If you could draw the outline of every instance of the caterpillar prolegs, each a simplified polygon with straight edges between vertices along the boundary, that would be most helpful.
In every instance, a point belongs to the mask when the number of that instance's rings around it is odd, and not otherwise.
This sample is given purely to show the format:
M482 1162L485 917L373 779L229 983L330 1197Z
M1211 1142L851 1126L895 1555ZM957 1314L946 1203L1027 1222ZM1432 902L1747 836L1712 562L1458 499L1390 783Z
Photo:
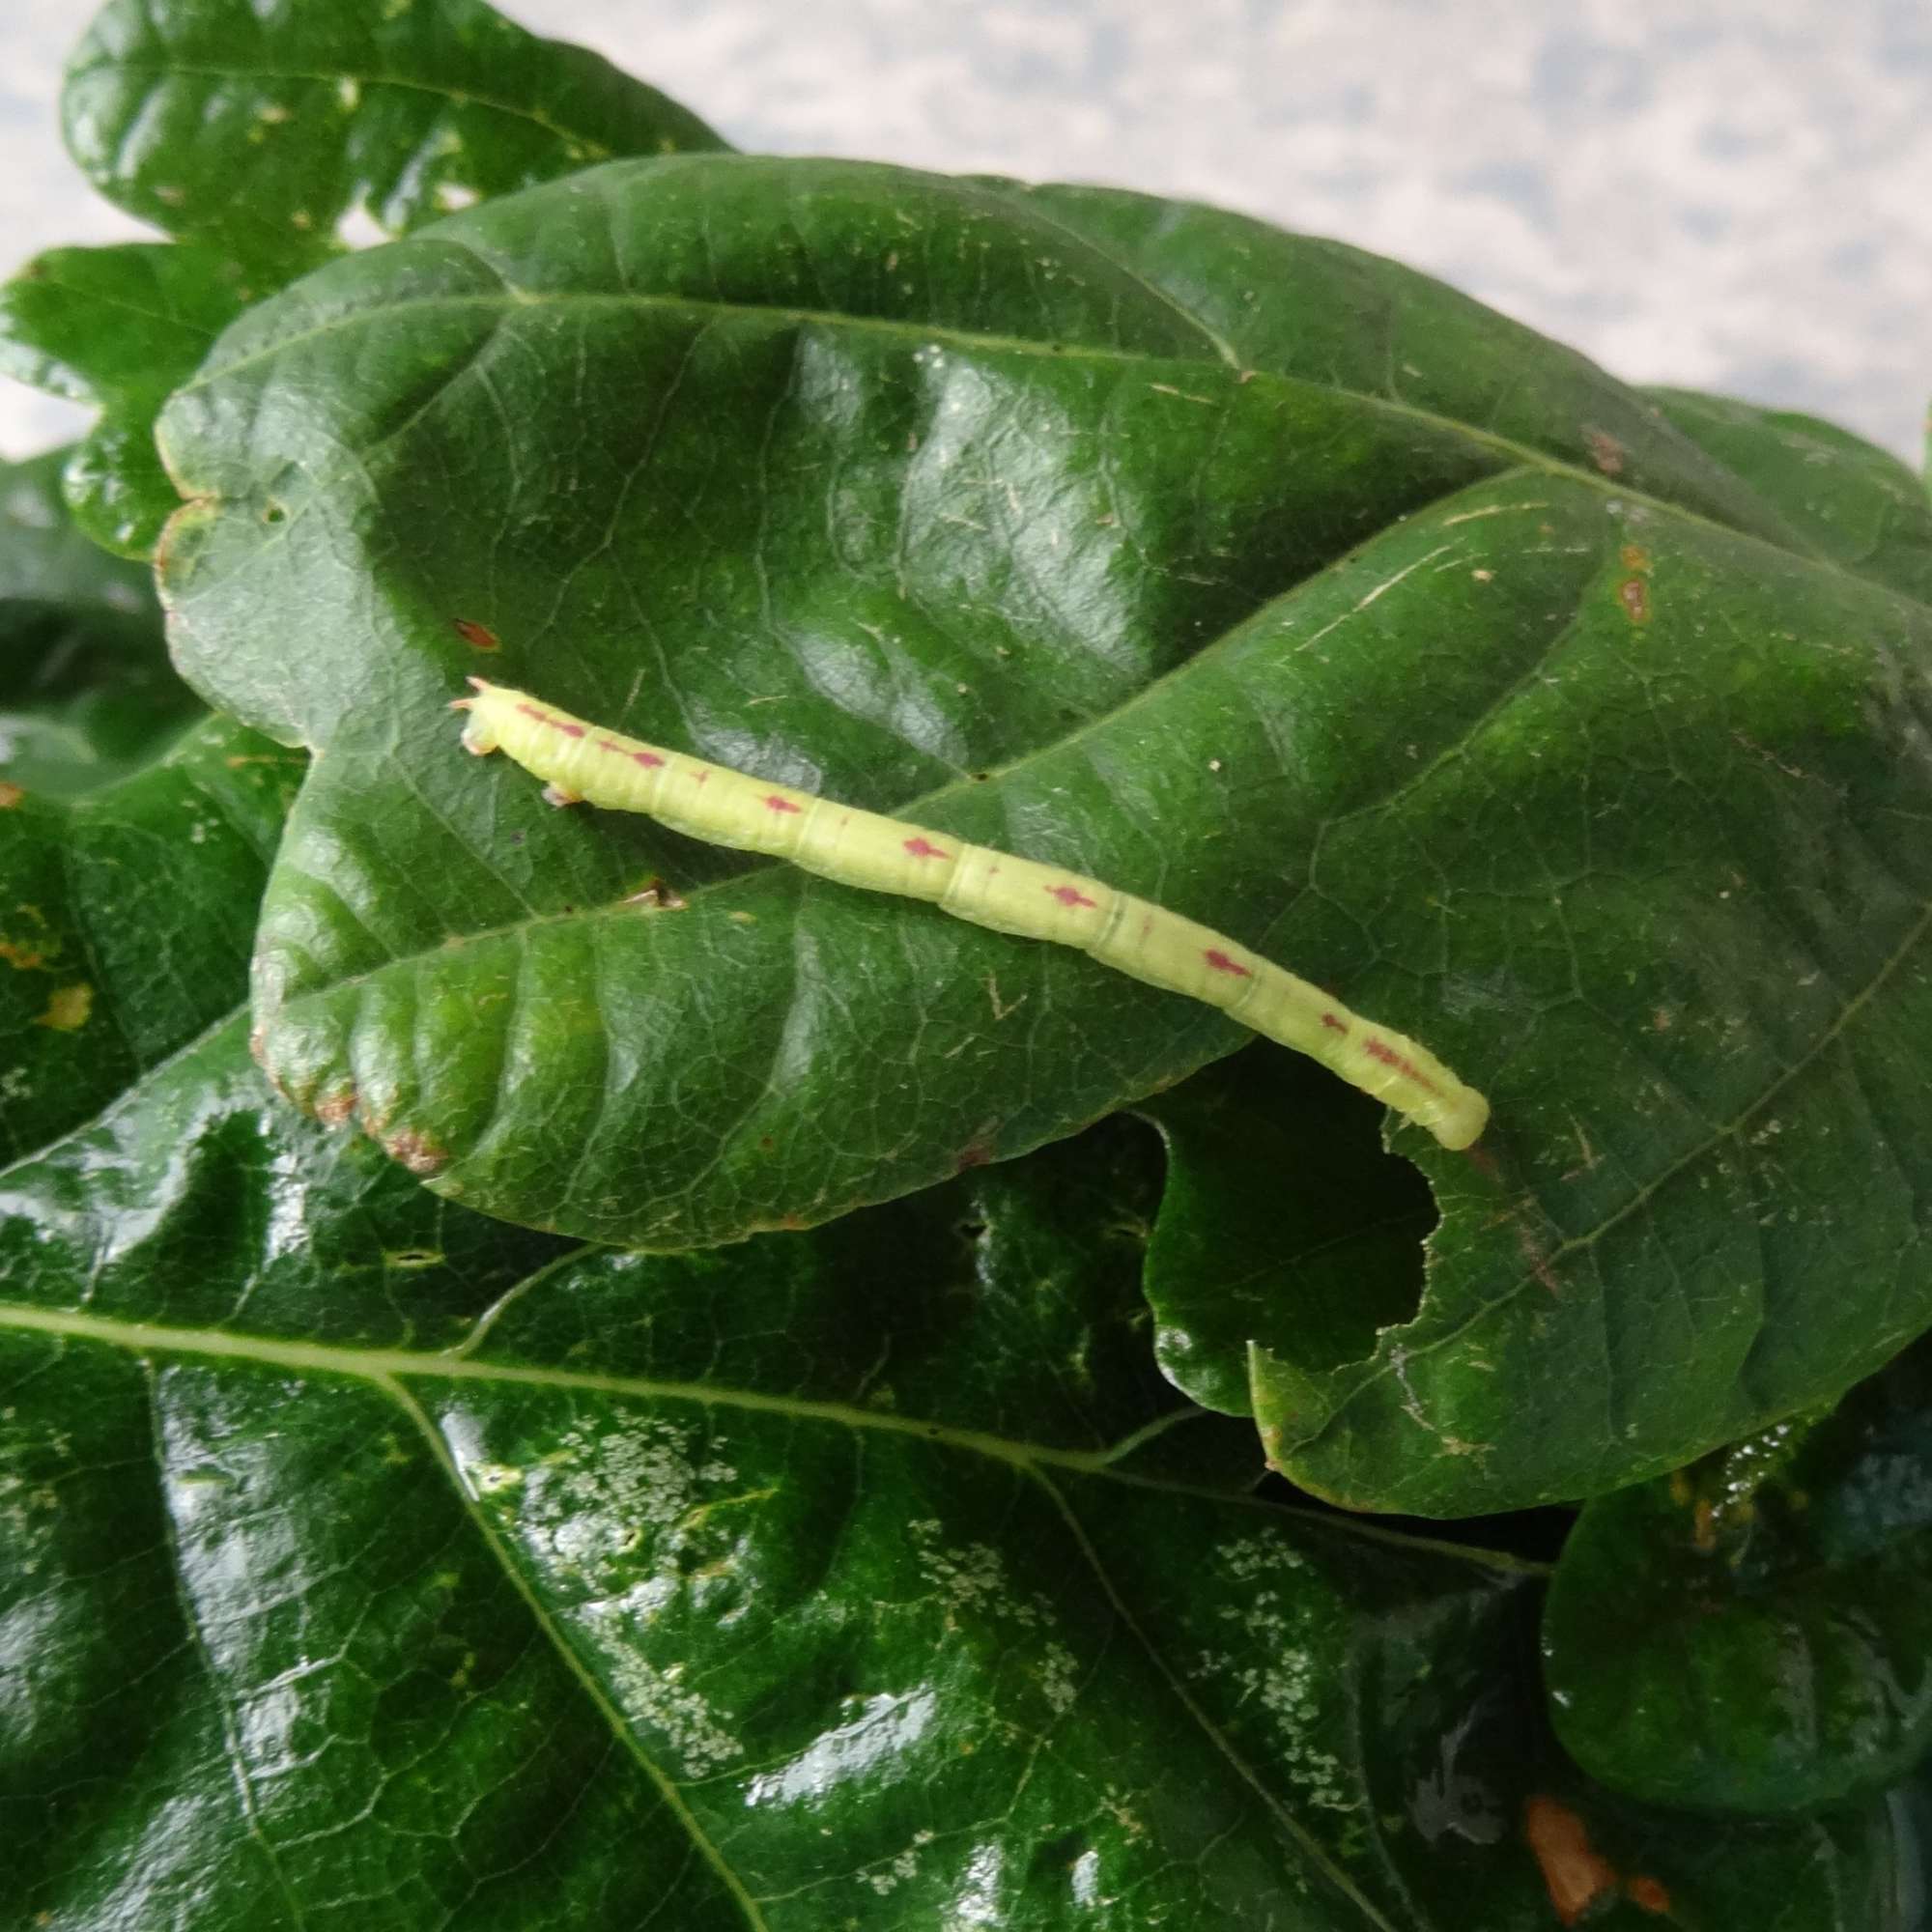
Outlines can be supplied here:
M1074 947L1131 978L1213 1005L1248 1028L1308 1055L1430 1131L1447 1149L1463 1149L1478 1140L1489 1118L1489 1103L1418 1042L1352 1012L1321 990L1204 925L1101 882L631 739L575 718L520 691L473 678L463 743L477 755L499 750L546 782L549 799L640 812L704 841L775 856L841 884L930 901L948 913L997 931Z

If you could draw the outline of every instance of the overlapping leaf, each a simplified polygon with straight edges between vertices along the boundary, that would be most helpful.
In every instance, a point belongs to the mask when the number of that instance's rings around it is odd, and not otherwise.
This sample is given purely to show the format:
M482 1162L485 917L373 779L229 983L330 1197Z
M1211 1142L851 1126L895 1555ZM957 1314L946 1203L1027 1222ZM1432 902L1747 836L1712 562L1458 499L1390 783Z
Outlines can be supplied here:
M1420 1310L1357 1356L1264 1352L1252 1400L1278 1460L1301 1481L1352 1503L1459 1513L1584 1493L1681 1461L1873 1369L1932 1317L1932 1277L1910 1184L1845 1228L1831 1204L1876 1158L1923 1161L1927 1104L1908 1053L1924 1035L1926 609L1831 559L1646 406L1509 328L1458 365L1561 413L1538 448L1332 384L1257 372L1144 269L1069 235L1064 205L882 168L699 157L598 169L319 274L244 320L165 420L172 460L201 499L176 524L167 576L185 665L210 695L271 730L329 748L298 809L265 915L258 984L270 1064L311 1109L359 1118L448 1194L534 1224L665 1248L817 1220L1065 1133L1230 1049L1236 1028L1072 955L696 848L635 820L551 814L520 773L463 759L441 707L472 667L643 735L1096 873L1234 933L1433 1044L1492 1095L1497 1124L1473 1163L1419 1149L1444 1215ZM1548 453L1583 419L1616 443L1587 474ZM632 902L655 879L687 901L674 913ZM298 654L278 645L290 611L309 616Z
M300 756L223 719L190 723L200 709L165 662L158 611L143 573L108 557L74 531L57 493L60 453L14 469L0 485L0 1157L14 1159L66 1131L241 1003L262 881L303 764Z
M102 192L179 239L176 243L49 250L0 291L0 371L101 410L101 421L69 462L66 488L83 527L109 550L147 558L180 499L157 458L151 428L162 399L191 373L215 334L248 302L342 249L402 233L445 212L618 155L716 147L718 138L683 109L581 48L534 38L477 0L265 8L229 0L116 0L100 13L71 63L63 103L71 148Z
M1529 1932L1579 1894L1639 1925L1658 1911L1814 1932L1905 1932L1889 1899L1917 1850L1874 1805L1794 1834L1709 1829L1627 1805L1577 1780L1540 1730L1520 1568L1144 1477L1126 1453L1169 1406L1138 1333L1138 1231L1151 1205L1150 1143L1125 1123L810 1235L766 1236L725 1254L654 1258L572 1249L436 1201L364 1142L330 1137L268 1095L234 1026L179 1057L66 1142L0 1176L0 1449L8 1563L0 1575L10 1910L83 1923L191 1917L198 1926L632 1926L643 1901L680 1925L799 1931L962 1919L1036 1928L1155 1923Z
M160 615L148 572L105 556L76 529L59 487L69 453L57 450L20 464L0 466L0 782L65 798L124 778L182 731L202 709L167 662Z
M130 558L151 556L165 520L180 504L153 443L153 420L167 393L190 375L220 331L253 296L247 275L219 251L191 243L135 243L110 247L52 249L33 260L0 290L0 372L101 412L101 420L65 465L64 492L80 526L101 546Z
M101 193L170 235L206 243L276 279L311 266L360 241L404 232L443 213L617 156L715 148L719 138L685 109L584 49L533 36L478 0L339 0L319 7L296 0L109 0L70 61L62 105L70 152Z
M1932 1361L1922 1343L1854 1392L1834 1416L1740 1442L1706 1463L1589 1505L1565 1548L1545 1619L1546 1668L1558 1732L1576 1758L1617 1788L1680 1806L1757 1813L1819 1809L1884 1787L1916 1767L1932 1741Z

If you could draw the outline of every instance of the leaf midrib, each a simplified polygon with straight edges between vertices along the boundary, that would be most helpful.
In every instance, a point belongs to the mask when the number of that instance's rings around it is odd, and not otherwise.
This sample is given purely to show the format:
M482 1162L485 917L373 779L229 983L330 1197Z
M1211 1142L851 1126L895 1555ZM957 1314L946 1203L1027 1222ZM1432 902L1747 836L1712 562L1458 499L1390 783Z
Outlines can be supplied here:
M1143 1446L1160 1429L1208 1417L1209 1412L1185 1405L1100 1449L1084 1450L1031 1443L890 1411L815 1398L771 1395L742 1387L479 1360L463 1354L464 1342L434 1351L288 1341L206 1327L182 1327L0 1299L0 1333L27 1333L115 1348L129 1353L183 1355L382 1385L458 1381L611 1396L628 1400L680 1402L907 1438L995 1461L1025 1472L1051 1468L1158 1492L1251 1510L1267 1517L1312 1522L1340 1535L1455 1556L1481 1570L1529 1577L1547 1576L1550 1566L1508 1553L1423 1537L1183 1481L1149 1475L1119 1466L1121 1459Z

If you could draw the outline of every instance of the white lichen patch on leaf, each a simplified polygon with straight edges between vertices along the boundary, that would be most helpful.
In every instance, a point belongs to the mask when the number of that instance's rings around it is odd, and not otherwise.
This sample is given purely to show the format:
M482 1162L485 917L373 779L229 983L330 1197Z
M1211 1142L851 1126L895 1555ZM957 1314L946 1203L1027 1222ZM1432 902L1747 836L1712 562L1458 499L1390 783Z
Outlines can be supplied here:
M660 1568L681 1548L683 1528L700 1519L705 1506L737 1478L737 1470L715 1454L717 1442L699 1440L696 1432L658 1416L629 1415L616 1428L575 1427L564 1434L557 1447L527 1472L534 1491L530 1515L546 1520L549 1549L597 1586L619 1580L606 1575L605 1566L622 1560L627 1579L639 1559Z
M945 1606L946 1629L955 1633L965 1626L1005 1627L1042 1637L1026 1668L1053 1717L1064 1716L1077 1700L1080 1664L1072 1649L1049 1634L1057 1619L1054 1605L1043 1593L1021 1593L1009 1583L1003 1555L989 1545L974 1542L949 1546L942 1543L943 1524L928 1518L908 1525L923 1578Z
M1226 1650L1203 1650L1187 1673L1191 1679L1235 1686L1238 1707L1254 1704L1266 1714L1272 1760L1308 1804L1342 1813L1359 1808L1364 1801L1352 1792L1340 1758L1314 1741L1323 1716L1324 1672L1318 1637L1327 1607L1317 1566L1281 1540L1256 1535L1224 1546L1217 1551L1215 1569L1234 1589L1216 1612L1218 1620L1235 1628L1236 1639Z
M677 1757L679 1776L701 1777L721 1771L744 1755L744 1747L724 1726L724 1719L703 1693L684 1681L684 1664L675 1662L660 1669L638 1649L632 1629L636 1605L625 1598L590 1606L585 1614L617 1704L627 1718L657 1734Z

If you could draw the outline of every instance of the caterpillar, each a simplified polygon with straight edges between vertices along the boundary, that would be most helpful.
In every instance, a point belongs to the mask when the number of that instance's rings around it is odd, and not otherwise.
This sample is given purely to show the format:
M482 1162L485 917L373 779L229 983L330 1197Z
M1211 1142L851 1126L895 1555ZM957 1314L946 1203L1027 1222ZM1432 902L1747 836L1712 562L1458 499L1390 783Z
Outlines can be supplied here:
M950 914L996 931L1074 947L1129 977L1212 1005L1255 1032L1314 1057L1347 1081L1429 1130L1446 1149L1463 1150L1481 1137L1490 1104L1417 1041L1354 1013L1314 985L1202 924L1099 881L660 748L586 723L519 691L471 676L474 696L453 703L469 715L461 742L478 756L500 751L546 782L547 800L637 811L708 842L778 857L843 885L932 902Z

